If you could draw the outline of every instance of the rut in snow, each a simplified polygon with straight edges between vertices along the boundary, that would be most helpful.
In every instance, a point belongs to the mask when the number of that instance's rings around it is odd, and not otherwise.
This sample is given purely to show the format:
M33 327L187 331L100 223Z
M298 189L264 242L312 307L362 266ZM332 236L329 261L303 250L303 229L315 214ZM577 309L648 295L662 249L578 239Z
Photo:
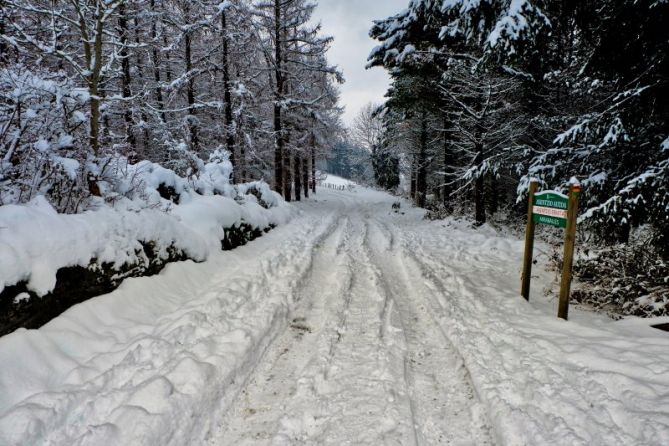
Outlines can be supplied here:
M211 440L211 445L275 444L434 444L491 443L486 416L472 388L464 363L434 319L428 297L430 290L422 283L411 280L396 225L382 222L387 203L379 204L379 213L340 197L338 223L314 251L308 276L293 292L299 297L285 330L270 347L221 421L220 429Z

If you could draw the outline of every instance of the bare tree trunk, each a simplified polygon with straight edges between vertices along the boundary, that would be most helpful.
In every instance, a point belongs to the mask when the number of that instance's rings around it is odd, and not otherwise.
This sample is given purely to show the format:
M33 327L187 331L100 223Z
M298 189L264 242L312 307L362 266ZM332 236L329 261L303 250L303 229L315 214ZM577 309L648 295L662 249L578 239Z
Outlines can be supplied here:
M311 171L312 189L312 193L316 195L316 160L315 147L315 143L314 143L311 148Z
M412 156L412 160L410 174L410 198L415 202L417 194L416 192L417 166L417 157L415 154Z
M417 168L416 187L416 204L420 207L425 207L426 203L427 181L427 141L428 137L426 112L423 110L421 118L421 124L420 143L418 164Z
M486 222L486 221L484 190L484 175L480 175L475 179L474 190L475 212L475 223L478 227ZM483 147L481 142L476 142L475 149L476 155L474 161L474 165L479 165L483 158ZM479 139L477 131L477 140Z
M443 133L444 137L443 158L443 164L444 176L442 190L442 199L443 204L446 209L451 209L450 194L453 191L449 184L451 180L450 174L452 166L451 164L453 160L450 151L450 144L448 128L449 122L447 116L444 116L443 123L444 129Z
M9 51L10 47L4 39L0 39L0 65L3 65L9 62ZM8 18L6 17L4 12L6 7L4 0L0 0L0 35L5 35L5 22Z
M127 50L128 36L128 25L127 21L125 3L120 3L118 9L119 15L118 20L120 31L120 40L121 48L119 54L121 59L122 77L121 75L122 87L122 97L127 100L124 103L124 110L123 115L125 124L126 140L131 153L137 154L137 146L133 128L132 112L130 106L130 101L128 100L132 95L131 88L130 65L129 54Z
M232 182L235 183L238 176L235 152L233 125L233 118L230 83L229 68L229 38L226 20L226 11L221 12L221 26L223 37L223 83L224 91L225 113L224 111L225 121L226 145L230 155L230 161L233 167L232 176Z
M191 142L191 147L193 151L197 152L199 148L198 130L194 120L196 112L195 109L195 82L192 73L191 35L187 31L184 37L185 51L185 58L186 70L188 77L187 91L188 113L188 124Z
M292 167L293 155L290 150L286 150L284 154L283 161L284 161L283 168L284 183L283 184L283 195L285 200L289 202L292 201L292 181L293 183L292 174Z
M93 39L84 18L84 13L81 9L81 5L77 4L76 7L79 19L79 29L84 48L84 53L87 67L89 71L86 77L89 92L90 100L89 139L89 144L93 153L97 156L100 151L100 143L99 139L100 131L100 95L99 86L102 67L102 50L103 28L104 24L102 11L97 14Z
M246 161L246 153L244 144L240 144L239 148L240 150L239 157L239 161L240 181L242 182L246 182L247 180Z
M302 158L300 154L296 154L294 158L294 175L295 197L295 201L301 201L302 189Z
M302 166L302 186L304 193L304 198L309 198L309 164L307 156L302 156L301 160Z
M93 152L96 157L99 153L99 136L100 128L99 124L100 120L100 102L98 98L99 93L98 91L97 82L90 81L89 84L89 93L91 97L90 102L90 116L89 123L90 127L89 138L89 143Z
M484 144L485 120L486 115L483 111L484 104L480 101L477 105L477 112L480 113L476 123L474 141L474 150L475 156L473 162L473 166L480 167L484 157ZM480 171L474 185L475 219L475 225L480 226L486 222L485 193L485 177Z
M275 48L275 78L276 86L275 91L274 114L275 150L274 163L274 187L277 192L281 193L285 192L284 187L283 169L284 165L284 143L282 125L282 118L281 114L282 110L283 91L282 54L282 27L281 0L274 0L275 26L274 32Z
M143 144L144 149L142 154L142 158L146 158L146 154L148 153L148 150L150 138L150 134L148 129L145 124L143 127L143 135L144 139ZM140 55L138 54L136 59L137 67L137 73L140 80L140 84L143 85L145 84L143 71L142 66L142 61ZM135 42L138 47L141 45L141 40L139 32L139 22L137 16L134 17L135 38ZM149 119L146 113L144 105L140 109L141 118L143 123L149 122Z
M154 18L152 18L150 37L153 44L152 51L152 62L154 79L156 83L155 90L156 101L160 112L160 116L163 123L167 122L166 115L164 109L164 104L161 83L159 54L155 42L156 36L157 38L156 22ZM150 10L155 13L155 0L150 0Z
M241 182L247 182L247 171L246 148L246 142L243 136L239 140L239 166ZM243 116L239 116L237 123L237 128L240 135L244 135L244 133L240 130L247 126L245 125ZM255 126L252 121L248 126L248 130L252 135L255 131Z
M475 184L475 189L474 193L475 197L475 224L479 226L485 223L486 219L484 197L484 178L481 176L476 179Z

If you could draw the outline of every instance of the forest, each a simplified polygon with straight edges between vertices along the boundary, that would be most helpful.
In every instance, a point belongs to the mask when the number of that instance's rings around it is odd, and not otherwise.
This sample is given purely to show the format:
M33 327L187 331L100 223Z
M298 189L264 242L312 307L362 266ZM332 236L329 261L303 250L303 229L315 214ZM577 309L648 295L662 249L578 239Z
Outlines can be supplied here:
M148 159L185 177L195 177L212 154L225 151L232 167L233 183L264 179L289 200L306 194L316 157L320 158L340 126L336 84L344 78L325 58L331 41L310 18L316 5L303 0L279 1L134 0L90 1L2 0L0 10L0 204L23 203L44 194L59 212L82 212L89 204L89 197L125 193L114 186L126 165Z
M384 103L360 114L353 127L353 139L370 151L375 162L374 178L390 189L398 186L400 173L407 178L407 190L416 205L430 209L435 218L451 214L468 216L478 225L497 220L502 226L521 227L525 215L528 183L533 179L539 180L542 188L565 192L574 176L583 186L579 223L583 254L575 273L592 287L576 297L601 307L611 306L621 312L642 315L666 313L669 248L669 101L669 2L661 0L498 0L412 0L403 12L375 22L369 34L380 43L369 56L368 67L384 67L393 79Z

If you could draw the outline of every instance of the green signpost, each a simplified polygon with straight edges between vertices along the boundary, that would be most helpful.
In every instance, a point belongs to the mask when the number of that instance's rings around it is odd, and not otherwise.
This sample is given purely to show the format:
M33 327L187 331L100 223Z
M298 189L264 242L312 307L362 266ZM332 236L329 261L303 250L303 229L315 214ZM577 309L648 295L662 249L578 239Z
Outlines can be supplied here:
M532 214L533 222L545 224L561 228L566 228L569 198L561 193L553 191L545 191L543 192L535 193L532 206Z
M529 295L534 238L535 224L544 224L565 229L565 245L558 312L558 317L566 320L568 316L568 310L576 226L576 219L578 211L578 201L581 190L580 184L573 182L567 196L556 191L549 191L536 192L538 185L538 181L531 181L529 189L528 212L526 230L525 251L522 277L521 294L528 301Z

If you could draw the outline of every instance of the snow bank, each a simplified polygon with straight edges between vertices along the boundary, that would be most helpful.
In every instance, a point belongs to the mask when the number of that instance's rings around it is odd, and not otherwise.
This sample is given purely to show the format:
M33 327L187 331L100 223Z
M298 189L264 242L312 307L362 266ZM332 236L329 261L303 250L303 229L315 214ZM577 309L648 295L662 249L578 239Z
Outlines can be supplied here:
M55 287L57 270L63 267L77 265L86 266L95 258L99 264L110 262L116 267L139 260L136 253L141 250L140 241L156 241L159 257L167 258L167 247L173 246L186 253L190 258L200 261L208 257L209 247L205 239L168 213L148 208L139 212L107 208L71 215L58 214L40 195L26 205L8 205L0 207L0 290L24 280L28 280L28 288L39 295L45 295Z
M227 159L207 163L198 177L188 180L161 166L147 161L101 172L107 178L99 184L106 201L100 198L93 200L92 209L79 214L58 214L43 196L38 196L25 205L0 205L0 293L6 287L27 280L27 288L41 297L53 290L56 283L56 272L61 268L71 266L87 266L94 261L98 265L109 262L116 270L125 264L144 263L141 242L152 242L160 259L167 259L169 248L175 248L193 260L202 261L218 250L226 229L244 223L256 228L263 229L287 222L293 209L264 183L258 182L236 186L229 184L230 165ZM258 200L250 191L257 191L264 206L259 205ZM173 197L164 197L168 190Z

